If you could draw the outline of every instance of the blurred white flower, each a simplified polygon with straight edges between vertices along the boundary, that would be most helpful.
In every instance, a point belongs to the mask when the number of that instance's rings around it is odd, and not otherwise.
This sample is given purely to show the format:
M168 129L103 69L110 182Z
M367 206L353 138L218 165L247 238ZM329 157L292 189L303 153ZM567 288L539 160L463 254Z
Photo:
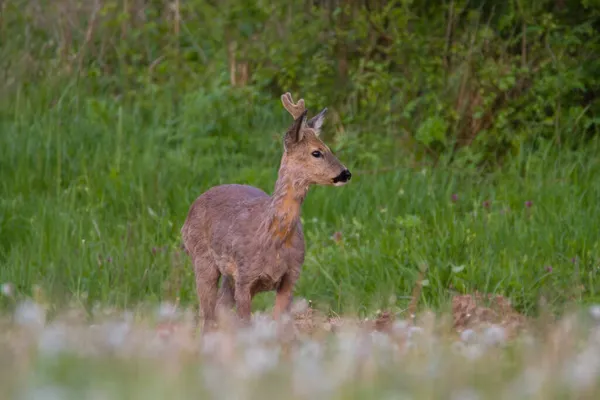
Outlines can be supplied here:
M477 339L477 335L475 331L471 329L465 329L465 330L461 332L460 337L461 341L468 344L474 343Z
M38 340L38 348L43 355L52 356L59 354L67 349L68 340L66 328L63 326L53 325L45 328L42 332Z
M493 325L485 329L483 336L483 343L487 346L503 345L506 341L506 334L505 329L497 325Z
M377 360L380 365L384 365L388 363L393 361L393 358L399 349L398 345L395 343L393 343L388 335L377 331L373 331L370 335L372 346L371 346L374 351Z
M131 327L127 322L120 322L116 323L110 323L105 325L106 343L114 349L119 349L123 346L130 331Z
M177 307L176 305L169 302L162 302L159 306L157 311L157 315L160 320L170 320L175 318L178 316L178 312Z
M245 350L244 359L242 375L246 377L251 376L260 376L274 369L279 364L279 356L280 350L278 346L270 348L258 347L251 347Z
M408 331L408 338L411 338L416 335L418 336L424 333L423 328L416 326L411 326Z
M600 305L593 305L589 307L589 313L593 319L594 318L596 321L600 321Z
M356 363L362 352L360 348L365 346L358 333L350 330L341 330L336 336L336 347L337 353L336 362L337 368L336 373L340 376L345 377L354 370Z
M374 331L370 334L372 342L372 343L377 346L384 348L388 348L390 346L391 342L389 336L385 334L378 331Z
M239 331L237 337L239 344L248 345L274 340L277 336L278 327L276 322L270 316L258 314L260 315L254 315L251 321L251 325Z
M295 300L292 304L290 311L292 315L305 313L304 312L308 309L308 303L304 298L300 298L302 299Z
M472 344L474 345L465 346L462 353L464 357L472 361L474 361L480 358L484 353L483 349L480 345L476 344Z
M2 294L3 295L7 297L12 297L14 293L14 288L12 284L10 283L4 283L3 285L2 283L0 290Z
M44 325L46 316L45 310L41 306L34 302L30 300L26 300L26 301L19 303L16 309L14 314L15 322L20 325L24 326L33 327L40 327Z
M305 360L318 360L322 357L323 353L323 349L320 343L312 340L308 340L300 345L298 349L295 350L294 355L294 362L302 362Z
M132 311L131 311L128 310L123 313L123 320L128 323L132 323L134 320L134 315Z
M404 320L398 320L393 323L392 328L392 333L397 336L401 336L407 334L408 332L409 326L410 326L408 322Z
M354 357L358 352L360 341L356 332L348 331L344 330L339 332L337 336L337 349L340 355Z
M321 361L322 349L318 343L314 342L306 342L298 352L293 364L292 379L293 391L295 395L301 398L308 398L312 399L329 398L331 393L335 388L335 379L328 375L324 369Z
M208 355L212 355L216 353L219 348L221 348L221 345L225 338L224 334L220 332L216 331L212 331L207 333L203 335L201 339L201 343L202 353Z
M565 366L563 373L568 385L575 390L585 390L596 384L598 377L600 374L600 349L595 346L589 346L587 347Z

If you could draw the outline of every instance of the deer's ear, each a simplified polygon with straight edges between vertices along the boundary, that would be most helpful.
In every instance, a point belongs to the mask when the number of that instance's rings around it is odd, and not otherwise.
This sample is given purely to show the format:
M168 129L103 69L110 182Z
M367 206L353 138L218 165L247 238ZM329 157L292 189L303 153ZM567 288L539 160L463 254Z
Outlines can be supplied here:
M308 110L304 110L300 116L295 120L293 124L288 130L285 135L284 144L286 150L295 144L301 141L303 137L303 133L302 130L306 124L306 117Z
M321 112L309 120L307 123L308 126L316 131L317 135L319 134L325 118L325 114L327 113L327 108L324 108Z

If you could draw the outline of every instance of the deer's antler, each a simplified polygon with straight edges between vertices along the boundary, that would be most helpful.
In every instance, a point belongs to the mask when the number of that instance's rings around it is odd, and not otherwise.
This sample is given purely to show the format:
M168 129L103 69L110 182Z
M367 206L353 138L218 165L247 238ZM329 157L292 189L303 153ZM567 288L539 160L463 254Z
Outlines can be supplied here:
M298 102L294 104L291 94L287 92L281 96L281 98L284 108L292 115L295 120L300 117L305 110L305 105L303 99L298 100Z

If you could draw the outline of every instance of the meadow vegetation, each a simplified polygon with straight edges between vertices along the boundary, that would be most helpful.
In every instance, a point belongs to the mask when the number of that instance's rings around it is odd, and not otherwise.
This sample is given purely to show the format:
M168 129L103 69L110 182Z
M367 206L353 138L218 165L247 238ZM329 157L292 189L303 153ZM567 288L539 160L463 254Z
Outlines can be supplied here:
M196 386L197 364L208 363L187 319L181 323L181 335L156 344L151 308L174 304L187 316L197 306L192 267L181 247L180 229L192 201L206 189L220 183L247 183L272 192L290 118L278 98L285 91L304 98L311 113L329 107L323 138L354 174L351 183L341 188L314 187L305 201L302 214L307 245L306 263L295 293L329 321L323 337L305 334L295 349L311 348L301 361L280 361L288 343L266 322L257 322L246 351L256 351L249 359L265 360L259 378L277 382L266 397L287 389L295 367L313 370L329 340L350 340L331 331L331 318L377 318L382 310L410 325L415 312L423 330L393 322L386 333L365 336L398 359L366 362L360 383L348 386L355 372L319 378L338 383L306 396L351 396L343 390L363 390L363 396L398 393L429 398L458 390L457 399L516 387L549 398L597 393L600 359L576 359L580 347L556 344L582 337L589 352L596 351L598 310L591 308L592 318L571 314L600 300L600 157L600 34L600 6L597 2L568 0L526 2L440 1L185 1L100 0L93 2L4 0L0 4L0 272L3 335L0 356L23 367L1 373L14 388L31 374L44 385L75 388L82 377L103 376L115 385L114 396L140 396L165 389L186 397L211 388ZM523 341L497 350L494 328L483 328L475 355L453 354L457 343L471 343L471 333L457 340L449 327L440 334L432 325L451 309L457 295L477 293L500 295L536 326ZM144 362L89 357L108 346L118 354L129 346L127 340L173 353L177 362L144 365L143 377L163 376L165 367L177 372L159 390L136 375ZM75 355L58 358L53 351L69 347L71 333L83 339ZM88 325L102 316L104 310L119 314L118 321L95 330ZM209 343L227 353L236 334L226 331ZM254 311L268 311L275 297L270 292L255 299ZM221 366L240 365L239 378L267 391L244 374L244 363L227 358ZM352 362L334 358L354 354L333 351L332 371ZM563 385L558 377L572 376L563 393L547 382ZM558 366L570 362L588 367L561 372ZM116 310L142 310L138 319ZM539 356L546 354L549 368L539 365ZM71 309L75 316L52 323ZM319 379L307 372L298 379ZM320 386L302 381L299 387Z

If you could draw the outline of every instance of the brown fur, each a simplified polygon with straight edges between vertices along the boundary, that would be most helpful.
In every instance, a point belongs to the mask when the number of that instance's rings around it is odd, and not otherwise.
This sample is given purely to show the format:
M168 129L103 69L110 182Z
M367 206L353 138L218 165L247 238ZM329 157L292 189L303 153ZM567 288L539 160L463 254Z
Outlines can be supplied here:
M307 122L303 99L294 104L290 94L281 95L282 103L295 120L284 137L284 150L274 191L271 197L259 189L247 185L227 184L211 188L198 197L191 206L186 220L181 230L184 245L193 262L197 292L204 320L204 329L210 328L215 320L217 308L231 309L235 304L239 318L247 321L250 317L252 298L259 292L277 290L273 315L276 319L288 310L291 301L293 289L299 276L304 259L305 247L302 225L300 221L301 206L311 184L334 185L334 179L347 170L320 139L319 134L326 109ZM311 154L318 149L323 155L317 158ZM221 278L221 288L217 287Z

